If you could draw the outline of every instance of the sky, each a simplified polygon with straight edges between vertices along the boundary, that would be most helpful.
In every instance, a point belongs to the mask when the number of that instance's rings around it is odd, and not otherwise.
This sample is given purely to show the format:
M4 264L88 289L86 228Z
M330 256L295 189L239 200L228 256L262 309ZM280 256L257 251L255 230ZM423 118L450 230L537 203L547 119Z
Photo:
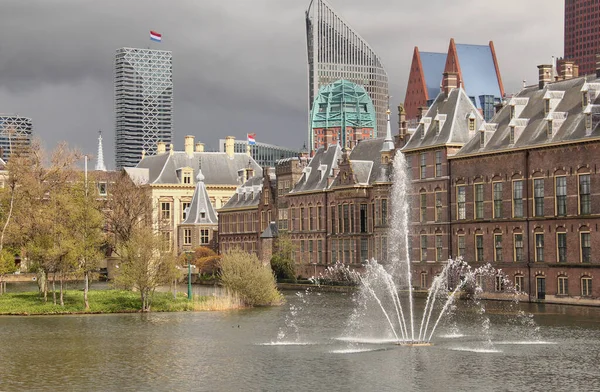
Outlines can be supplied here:
M163 42L151 47L173 51L174 111L174 147L182 151L185 135L193 135L209 148L218 149L217 140L229 135L245 140L246 133L256 133L257 141L300 149L306 140L308 100L306 42L304 14L310 0L102 0L2 0L0 20L0 112L32 117L35 134L49 150L62 140L92 156L97 152L97 132L102 129L105 162L108 168L114 168L114 100L113 79L115 50L121 47L146 47L150 45L149 30L162 33ZM328 0L334 9L361 35L380 56L388 73L393 107L403 101L414 46L423 51L446 52L451 37L458 43L483 44L493 40L506 93L518 92L525 79L529 85L537 83L537 65L550 62L552 56L563 56L563 0L506 0L500 1L448 0Z

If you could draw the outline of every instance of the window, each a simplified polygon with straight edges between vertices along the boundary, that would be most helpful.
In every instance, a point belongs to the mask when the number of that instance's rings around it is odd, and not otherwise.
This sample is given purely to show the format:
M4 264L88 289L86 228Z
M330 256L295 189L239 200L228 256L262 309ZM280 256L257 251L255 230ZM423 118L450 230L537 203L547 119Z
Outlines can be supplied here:
M314 211L314 207L310 206L309 206L308 210L309 216L309 230L311 231L315 230L315 220Z
M343 224L344 222L343 231L345 233L349 233L350 231L350 227L349 210L349 206L348 204L344 204L343 207Z
M494 234L494 247L495 245L494 252L494 261L498 262L502 262L503 261L502 246L502 234Z
M585 127L587 131L591 131L592 129L593 124L592 121L592 114L586 114L585 117Z
M523 250L524 246L523 239L523 234L514 234L514 261L518 262L522 262L523 260Z
M484 211L483 205L484 201L484 184L476 184L474 185L475 197L475 219L483 219Z
M191 173L186 171L183 175L183 183L186 184L191 184L191 177L192 177Z
M420 222L426 222L427 214L427 204L426 206L427 201L427 197L426 193L422 192L420 195Z
M466 249L465 242L465 235L458 235L457 239L458 245L458 252L457 256L460 257L465 257L465 247Z
M264 205L268 205L269 203L270 196L269 191L270 190L266 189L264 191Z
M457 211L458 219L466 219L466 187L463 185L457 187Z
M163 251L171 251L172 242L171 239L171 232L164 231L160 233L162 237L161 250Z
M557 260L559 263L563 263L567 261L567 234L565 233L557 233L557 254L558 252Z
M556 197L556 216L566 216L567 210L567 185L565 176L555 177Z
M592 278L586 276L581 278L581 295L584 296L591 296L592 294Z
M105 182L99 182L97 185L98 190L98 194L101 196L106 196L107 194L107 183ZM4 187L3 185L2 188Z
M188 211L186 210L190 207L191 203L189 202L183 202L181 203L182 217L182 221L185 221L187 218Z
M483 236L482 234L481 234L476 234L475 236L476 256L475 260L478 262L483 262L484 260Z
M534 183L534 216L539 217L544 216L544 178L533 179Z
M331 214L331 234L336 234L336 213L336 209L334 205L333 204L330 208Z
M306 229L306 222L305 209L304 207L300 207L300 229L301 231L305 231Z
M550 112L550 99L544 99L544 111L546 115Z
M325 224L324 223L325 217L323 213L323 207L319 205L318 207L317 205L317 225L318 225L317 229L320 230L326 230Z
M438 262L443 260L443 244L442 235L436 235L435 239L436 247L436 261L438 261Z
M559 276L558 279L558 286L557 295L568 295L568 277L564 276Z
M591 234L588 232L582 232L580 233L581 255L581 262L584 263L590 263L591 261Z
M322 254L323 242L320 238L318 241L317 239L317 262L320 264L324 263L323 262Z
M360 232L363 233L367 233L367 204L360 204Z
M192 230L190 229L184 229L183 232L183 244L186 245L191 245L192 243Z
M468 128L470 132L475 131L475 118L469 118L468 124Z
M512 145L514 144L515 140L515 128L514 126L510 126L509 129L510 129L509 138L509 144Z
M426 289L428 287L427 284L427 273L425 272L421 272L420 277L420 286L422 289Z
M495 291L498 292L504 291L504 277L501 275L496 275L495 278Z
M509 106L510 110L510 119L516 118L515 117L515 107L516 106L513 105Z
M535 261L538 262L543 262L544 260L544 234L542 233L536 233L535 236Z
M514 279L514 286L515 292L520 292L524 291L524 277L521 275L516 275Z
M513 217L519 218L523 217L523 180L517 180L513 182Z
M333 239L331 243L331 261L332 263L336 263L337 261L337 240Z
M425 179L426 177L426 153L421 153L420 156L420 177L421 179Z
M494 182L493 185L493 200L494 205L493 206L493 210L494 218L502 218L502 201L503 183L501 182Z
M582 97L582 105L584 109L588 104L588 94L587 92L583 92Z
M441 177L442 175L442 151L436 151L435 156L436 161L435 162L435 177Z
M481 274L477 274L476 277L476 287L481 288L479 289L484 290L484 276Z
M420 241L421 249L420 253L421 253L420 257L421 261L426 261L427 259L427 235L423 235L423 233L420 237Z
M366 238L361 238L360 243L360 261L361 263L367 261L368 257L368 239Z
M338 233L342 233L343 231L343 210L342 212L343 206L340 204L338 204ZM340 250L341 252L341 249Z
M442 220L442 197L443 193L441 192L436 192L435 195L435 221L437 222L441 222Z
M387 199L381 199L381 217L382 225L387 225L387 216L388 212L387 207Z
M161 202L161 219L166 220L170 219L171 217L171 203L169 202Z
M314 262L313 251L314 253L313 244L314 246L314 241L311 239L309 240L308 241L308 258L310 263Z
M485 133L484 131L480 131L479 134L480 148L484 148L485 146Z
M579 182L579 215L586 215L591 214L591 208L590 185L590 174L583 174L578 176Z

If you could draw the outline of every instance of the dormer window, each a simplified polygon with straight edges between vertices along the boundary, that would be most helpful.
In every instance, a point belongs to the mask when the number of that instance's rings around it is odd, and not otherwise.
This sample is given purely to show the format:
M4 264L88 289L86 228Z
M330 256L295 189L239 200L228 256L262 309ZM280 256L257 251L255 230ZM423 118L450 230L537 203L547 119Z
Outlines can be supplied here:
M588 92L586 91L585 90L582 94L582 107L584 108L588 105L589 101L588 96Z
M471 131L475 131L476 121L475 123L475 118L469 118L468 121L468 130Z
M550 138L552 137L553 125L553 121L549 120L551 121L547 121L546 126L547 137Z
M480 131L480 148L484 148L485 144L485 131Z
M436 135L440 133L440 120L438 119L435 120L436 131Z
M511 105L509 106L510 110L510 119L516 118L515 117L515 105Z
M97 186L98 186L98 194L101 196L106 196L107 194L107 186L106 182L99 182Z
M269 205L269 190L265 190L264 193L264 205Z
M593 114L589 113L585 115L585 125L586 131L591 131L592 129L592 115Z
M544 114L547 115L550 111L550 99L544 99Z
M515 140L515 128L516 127L512 126L510 128L509 140L509 144L512 145L514 144Z

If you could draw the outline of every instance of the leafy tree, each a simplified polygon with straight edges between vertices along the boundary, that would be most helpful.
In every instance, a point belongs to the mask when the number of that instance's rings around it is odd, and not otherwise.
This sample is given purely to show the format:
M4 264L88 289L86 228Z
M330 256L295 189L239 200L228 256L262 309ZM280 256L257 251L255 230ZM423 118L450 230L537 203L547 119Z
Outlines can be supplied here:
M6 291L6 283L4 280L5 275L13 273L18 269L16 268L14 254L5 248L0 251L0 296Z
M295 262L293 258L293 253L295 249L295 246L289 237L284 235L278 238L276 244L276 250L270 261L273 272L278 280L287 279L296 280L296 273Z
M224 286L237 294L244 303L249 306L264 306L278 304L282 301L282 297L276 286L275 278L270 268L262 264L256 255L247 253L238 249L234 249L222 256L220 263L220 279Z
M218 272L220 256L210 248L202 246L198 246L192 253L183 253L182 256L186 257L182 264L187 264L188 261L197 268L198 272L201 274L215 275Z
M121 258L119 266L119 272L115 279L117 285L136 289L140 294L142 305L142 312L150 312L153 296L157 287L170 284L177 276L176 259L171 250L165 249L163 239L148 226L136 225L130 233L128 240L120 243L118 251Z

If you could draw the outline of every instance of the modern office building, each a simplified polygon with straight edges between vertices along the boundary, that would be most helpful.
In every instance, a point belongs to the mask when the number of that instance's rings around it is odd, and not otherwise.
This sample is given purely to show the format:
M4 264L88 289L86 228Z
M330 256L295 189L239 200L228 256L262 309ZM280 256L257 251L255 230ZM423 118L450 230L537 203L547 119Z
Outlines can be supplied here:
M372 101L365 89L361 86L345 80L339 80L331 84L321 87L315 99L310 119L313 143L311 149L315 151L322 147L337 143L346 148L352 149L361 140L374 138L374 131L376 127L376 112Z
M247 140L235 140L233 148L235 153L249 153L258 164L262 167L274 167L277 160L281 159L294 157L298 156L299 152L300 151L292 149L264 143L255 143L255 145L248 145ZM219 139L219 152L226 152L226 139Z
M579 67L579 74L586 75L594 74L596 70L596 54L600 52L600 5L597 1L581 0L565 0L564 25L564 59L574 61Z
M6 162L8 162L11 152L18 146L26 146L31 144L32 132L32 122L31 118L23 117L16 115L6 115L0 114L0 157Z
M116 114L115 133L115 146L116 168L129 167L135 167L142 157L142 151L150 155L154 155L159 141L171 145L173 138L173 124L172 120L173 106L172 51L131 48L121 48L116 51L115 62L115 110Z
M489 121L495 113L495 105L499 104L504 95L504 89L493 43L490 41L488 45L456 44L451 38L447 53L421 52L417 46L414 50L404 104L408 121L417 119L436 98L443 87L442 82L445 73L453 74L457 85L463 88L485 119Z
M324 0L312 0L306 12L307 46L309 74L309 113L312 113L312 106L320 88L341 79L347 80L364 87L372 100L376 111L377 123L374 129L374 138L379 128L383 133L386 128L388 102L389 98L388 87L388 76L379 57L362 37L344 20L335 12L330 4ZM313 129L309 129L308 142L314 151Z

